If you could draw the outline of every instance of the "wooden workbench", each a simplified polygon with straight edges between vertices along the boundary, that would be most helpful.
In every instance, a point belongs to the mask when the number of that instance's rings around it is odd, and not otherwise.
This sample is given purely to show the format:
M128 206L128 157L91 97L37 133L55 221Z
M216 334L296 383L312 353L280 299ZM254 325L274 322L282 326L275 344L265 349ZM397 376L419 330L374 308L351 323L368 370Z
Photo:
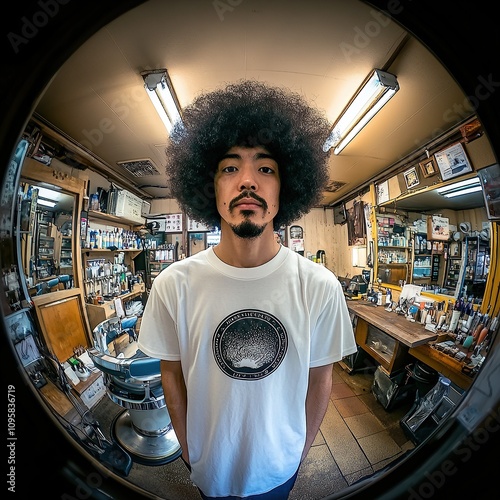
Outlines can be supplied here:
M409 347L415 347L437 339L437 334L426 330L423 325L407 320L404 316L391 312L386 311L383 306L376 306L372 303L367 301L347 301L348 309L358 316L386 333L398 341Z
M376 306L372 303L364 301L347 301L349 312L357 317L355 332L356 341L359 346L386 369L389 374L401 368L413 358L419 360L448 378L459 387L463 389L469 389L473 379L462 372L462 363L438 350L431 347L432 342L438 338L437 334L424 329L424 325L407 320L404 316L391 312L386 311L383 306ZM384 334L392 338L392 342L384 341L388 348L385 353L375 347L374 339L384 339Z

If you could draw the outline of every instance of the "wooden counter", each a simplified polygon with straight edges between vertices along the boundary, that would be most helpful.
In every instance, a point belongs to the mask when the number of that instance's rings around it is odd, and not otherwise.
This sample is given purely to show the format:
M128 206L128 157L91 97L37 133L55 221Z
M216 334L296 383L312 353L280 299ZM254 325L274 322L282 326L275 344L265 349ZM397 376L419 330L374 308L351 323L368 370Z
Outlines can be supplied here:
M398 341L409 347L414 347L437 339L438 335L425 329L422 324L408 321L405 317L394 312L387 312L383 306L375 306L373 303L365 301L348 301L347 304L349 310L359 317L383 331Z
M416 358L449 379L460 388L465 390L469 388L473 379L462 372L463 363L430 346L438 338L437 334L426 330L422 324L408 321L404 316L391 312L387 312L384 308L365 301L347 301L347 305L350 312L357 317L355 331L356 343L387 370L389 374L401 368L413 358ZM384 352L375 347L375 342L380 339L389 347ZM384 341L384 334L394 340L390 342Z

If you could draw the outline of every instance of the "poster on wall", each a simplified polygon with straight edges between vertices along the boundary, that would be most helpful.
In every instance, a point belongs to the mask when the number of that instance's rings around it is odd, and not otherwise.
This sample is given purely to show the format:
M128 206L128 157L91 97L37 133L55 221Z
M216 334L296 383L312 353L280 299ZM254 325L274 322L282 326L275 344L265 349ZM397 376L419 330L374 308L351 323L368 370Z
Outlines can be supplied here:
M472 167L469 161L463 145L459 142L458 142L438 152L434 155L437 164L443 181L465 174L472 171Z
M427 240L439 240L446 241L450 238L449 220L448 218L432 215L434 216L428 216L427 221Z
M366 227L364 207L363 201L359 200L354 202L354 204L346 210L347 214L348 238L348 246L359 245L366 245Z

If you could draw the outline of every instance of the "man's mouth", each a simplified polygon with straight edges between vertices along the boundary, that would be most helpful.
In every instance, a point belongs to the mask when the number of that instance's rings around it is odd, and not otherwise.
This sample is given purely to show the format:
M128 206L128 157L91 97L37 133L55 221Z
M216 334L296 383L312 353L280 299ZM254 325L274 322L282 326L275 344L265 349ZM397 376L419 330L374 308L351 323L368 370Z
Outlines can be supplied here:
M239 208L242 210L252 210L261 207L261 204L255 200L254 200L250 198L245 198L245 199L238 201L234 206Z
M266 201L258 196L251 192L246 192L241 194L230 202L229 210L233 210L236 206L241 210L255 210L259 208L267 209L267 205Z

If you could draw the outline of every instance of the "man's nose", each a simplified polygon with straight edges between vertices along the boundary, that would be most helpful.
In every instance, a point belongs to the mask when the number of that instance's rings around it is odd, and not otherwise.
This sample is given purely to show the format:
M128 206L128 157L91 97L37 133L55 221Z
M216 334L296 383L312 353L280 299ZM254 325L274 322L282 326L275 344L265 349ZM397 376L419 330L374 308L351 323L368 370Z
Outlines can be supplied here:
M257 189L257 183L255 177L250 169L243 169L242 172L240 183L240 189L241 191L245 190L249 190L256 191Z

